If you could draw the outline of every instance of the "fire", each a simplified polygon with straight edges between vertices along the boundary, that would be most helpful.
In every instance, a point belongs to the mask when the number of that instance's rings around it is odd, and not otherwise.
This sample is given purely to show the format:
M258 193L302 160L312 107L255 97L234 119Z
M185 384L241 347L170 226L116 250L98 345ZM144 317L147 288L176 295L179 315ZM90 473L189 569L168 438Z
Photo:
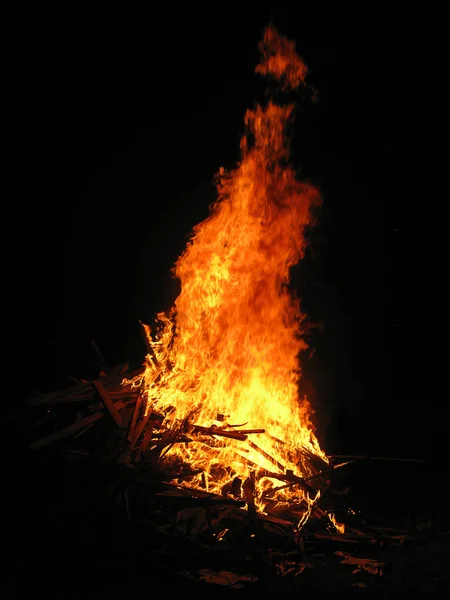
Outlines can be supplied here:
M338 522L334 514L335 513L330 513L328 516L331 522L339 533L343 534L345 531L345 524L343 523Z
M285 477L288 472L299 482L314 474L302 458L305 454L329 462L315 435L308 398L299 398L299 383L301 376L300 353L307 348L303 330L304 318L299 299L290 289L290 270L303 257L305 248L305 228L312 223L312 208L320 202L318 191L313 185L298 180L289 160L289 139L285 128L293 120L294 106L270 101L245 113L245 132L240 143L241 159L233 171L220 170L216 178L217 198L211 207L209 217L195 227L184 251L175 263L174 274L181 282L181 291L170 311L158 314L154 328L145 325L149 348L143 375L134 381L147 401L147 410L161 415L163 430L173 432L175 442L164 455L164 460L189 464L190 474L183 484L211 492L244 497L245 482L253 482L257 510L263 511L266 499L275 494L279 503L291 499L307 504L306 518L317 497ZM259 46L262 58L255 72L276 79L284 92L305 84L307 68L295 51L294 43L281 37L271 25L266 30Z

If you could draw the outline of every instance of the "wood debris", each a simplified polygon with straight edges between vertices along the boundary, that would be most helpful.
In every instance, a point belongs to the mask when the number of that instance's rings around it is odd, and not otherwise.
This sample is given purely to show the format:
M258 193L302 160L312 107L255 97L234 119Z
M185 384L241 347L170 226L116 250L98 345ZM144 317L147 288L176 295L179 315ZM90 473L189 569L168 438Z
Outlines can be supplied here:
M124 373L129 381L141 372L143 367L129 372L129 365L121 365L89 381L75 381L66 389L35 395L27 400L21 410L20 418L27 426L27 443L30 451L60 456L66 465L75 460L78 470L86 464L92 479L89 491L67 510L66 518L69 523L92 522L92 516L115 504L131 527L137 527L160 547L155 550L167 559L164 563L170 572L179 561L180 540L190 548L186 568L177 571L184 578L234 587L248 586L262 580L267 569L278 576L303 576L312 567L319 548L328 546L358 573L362 571L381 577L385 563L374 558L354 557L342 548L400 546L415 540L417 536L408 531L373 525L350 506L344 494L334 492L329 479L338 469L347 468L365 457L338 458L328 464L303 452L302 461L308 461L310 476L303 478L286 469L258 446L256 435L265 435L265 429L247 429L238 426L208 427L193 423L187 428L172 429L164 427L164 416L146 409L145 402L138 389L124 383ZM164 459L173 444L188 444L197 436L225 441L229 439L241 441L273 464L277 471L260 473L281 483L263 496L265 507L263 511L257 509L254 474L245 481L234 481L219 495L208 492L204 474L196 473L190 465ZM292 488L303 490L311 500L310 507L298 501L282 505L273 498L277 491ZM203 476L205 489L192 488L186 483L192 476ZM258 556L262 564L248 572L248 556ZM340 531L337 522L344 525Z

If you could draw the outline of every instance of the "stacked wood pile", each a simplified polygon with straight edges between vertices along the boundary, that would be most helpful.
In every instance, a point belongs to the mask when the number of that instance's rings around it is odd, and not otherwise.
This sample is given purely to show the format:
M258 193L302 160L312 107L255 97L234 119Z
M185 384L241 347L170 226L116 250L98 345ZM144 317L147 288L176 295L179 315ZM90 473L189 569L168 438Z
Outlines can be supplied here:
M337 468L347 468L352 462L333 461L329 464L303 452L302 457L313 476L301 479L288 470L270 474L280 480L280 486L303 488L312 497L319 497L307 519L299 526L305 514L304 507L293 505L280 507L269 502L263 515L255 509L251 479L243 483L241 498L231 488L218 495L183 485L192 473L189 465L167 459L167 451L174 444L187 442L194 437L236 437L258 448L251 436L264 434L264 430L213 428L190 424L188 432L163 428L164 416L145 410L144 401L138 390L123 382L141 373L144 366L131 371L128 363L101 372L91 380L73 380L66 388L48 393L37 393L28 399L20 411L19 417L29 452L45 457L58 457L58 467L65 477L80 481L80 472L89 474L83 484L71 492L71 498L62 509L61 522L83 528L93 527L93 516L113 507L121 522L147 541L154 559L156 553L165 570L188 582L199 581L239 589L273 577L297 577L314 565L314 557L321 556L324 546L331 548L335 558L344 564L353 565L353 572L379 577L385 565L378 560L347 553L346 547L360 548L402 545L415 538L407 531L368 523L362 515L351 507L344 491L332 487L332 477ZM343 531L335 525L335 519L346 527Z

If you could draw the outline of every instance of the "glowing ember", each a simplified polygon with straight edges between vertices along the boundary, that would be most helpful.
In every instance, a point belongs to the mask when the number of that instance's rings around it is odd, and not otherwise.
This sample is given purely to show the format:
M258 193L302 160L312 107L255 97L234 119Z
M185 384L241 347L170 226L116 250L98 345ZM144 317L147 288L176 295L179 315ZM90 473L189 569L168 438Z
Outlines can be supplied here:
M245 490L250 481L257 510L263 511L267 501L304 503L303 521L308 518L312 504L320 496L301 482L313 473L304 457L312 455L329 462L318 442L310 418L311 410L308 400L299 398L298 384L301 374L299 355L307 346L302 336L303 316L299 299L289 291L290 269L302 258L305 248L304 229L312 221L311 208L320 201L317 190L311 184L298 181L289 161L289 140L285 130L293 115L293 106L269 102L245 114L246 132L241 141L241 161L231 173L220 170L217 179L217 198L207 219L195 227L187 247L177 261L173 271L181 284L181 291L171 310L158 316L155 328L145 327L151 352L147 355L144 374L134 381L147 401L147 411L162 414L161 431L174 433L174 443L160 460L189 465L189 476L182 481L186 486L247 499ZM303 84L307 71L292 42L280 36L273 27L267 27L260 46L262 60L255 70L278 80L283 90L294 89Z

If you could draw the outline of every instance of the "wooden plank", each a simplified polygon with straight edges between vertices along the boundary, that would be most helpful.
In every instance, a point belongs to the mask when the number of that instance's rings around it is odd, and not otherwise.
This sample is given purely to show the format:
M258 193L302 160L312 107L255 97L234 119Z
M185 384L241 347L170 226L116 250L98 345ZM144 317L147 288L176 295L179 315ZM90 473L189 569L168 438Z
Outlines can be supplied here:
M102 409L86 417L77 420L71 424L30 444L29 447L33 449L38 449L46 446L54 442L72 435L81 429L94 422L104 417L105 413ZM122 409L126 404L120 402L115 405L116 409Z
M329 458L343 460L350 460L354 461L358 460L387 461L403 462L416 463L427 463L426 459L418 458L392 457L386 457L365 455L361 456L349 455L329 455Z
M132 438L128 445L119 457L118 462L128 462L130 455L139 439L152 413L150 409L147 414L142 418L135 428L135 430Z
M59 390L31 397L25 402L29 406L33 406L43 404L49 404L61 402L69 402L82 401L91 397L92 397L92 389L90 385L85 383L83 383L74 387L63 390ZM65 399L69 397L69 400Z
M94 394L91 389L90 392L81 394L73 395L60 396L58 397L54 396L50 397L50 396L29 401L28 404L30 406L47 405L56 405L74 403L81 403L85 402L92 401Z
M225 437L242 441L248 440L246 435L236 431L228 431L217 428L211 427L206 427L198 425L193 425L193 432L197 432L202 433L208 435Z
M152 414L150 410L149 410L147 414L143 417L137 426L133 437L130 444L131 449L133 449L140 437L151 415Z
M127 426L112 400L106 391L102 382L98 380L93 380L92 384L94 388L97 392L103 404L110 414L119 428L125 429Z
M144 434L142 443L139 449L139 454L141 457L143 453L144 454L148 447L153 436L153 427L149 426L147 426L147 428Z
M147 428L144 434L143 441L140 450L142 453L146 451L148 447L153 436L153 429L151 426L147 426Z
M137 419L139 414L143 399L141 395L140 394L137 398L134 408L134 409L127 437L128 441L131 441L134 436Z
M72 435L84 427L102 418L106 414L102 411L99 411L87 417L77 420L76 422L38 440L29 445L31 449L39 449L59 440Z

